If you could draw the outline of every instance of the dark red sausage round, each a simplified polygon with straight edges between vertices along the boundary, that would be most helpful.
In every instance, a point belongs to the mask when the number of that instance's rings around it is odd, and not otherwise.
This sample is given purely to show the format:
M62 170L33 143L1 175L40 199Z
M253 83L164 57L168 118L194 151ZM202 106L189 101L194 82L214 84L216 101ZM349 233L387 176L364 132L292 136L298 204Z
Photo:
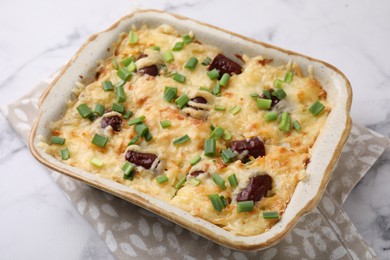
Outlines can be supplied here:
M146 169L150 169L153 163L157 158L157 156L153 154L147 153L142 153L129 150L125 155L125 159L130 162L138 166L141 166L145 168Z
M101 127L104 128L105 128L110 125L114 131L119 132L121 129L122 125L122 121L123 121L121 117L117 115L115 115L111 116L103 117L101 121Z
M242 72L242 68L239 64L228 58L222 54L218 54L212 61L208 69L210 71L214 69L218 70L221 78L224 73L227 73L231 75L234 74L239 74Z
M138 72L140 72L144 74L147 74L151 76L157 76L159 73L158 67L155 65L150 65L152 66L145 67L141 69L138 70Z
M248 156L252 156L255 158L261 157L265 155L265 148L264 144L259 138L255 137L248 140L239 140L233 141L229 143L229 147L234 151L240 154L241 154L245 151L248 151Z
M252 200L255 202L260 201L263 197L267 195L268 191L272 189L272 177L267 174L263 175L261 175L250 178L250 181L247 187L242 190L237 196L237 201L245 201Z

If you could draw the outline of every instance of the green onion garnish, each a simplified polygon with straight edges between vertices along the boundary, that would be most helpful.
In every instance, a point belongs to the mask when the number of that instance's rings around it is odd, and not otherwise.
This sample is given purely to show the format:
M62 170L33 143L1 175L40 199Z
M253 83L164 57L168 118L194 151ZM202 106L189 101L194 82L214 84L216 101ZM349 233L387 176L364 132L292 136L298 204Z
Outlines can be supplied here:
M192 39L190 35L185 35L182 37L183 41L184 44L188 44L192 42Z
M96 104L94 110L94 112L100 116L103 115L104 111L105 111L105 107L104 106L100 104Z
M272 100L270 99L257 98L256 101L257 99L257 107L260 109L267 109L267 110L271 108Z
M120 104L116 103L113 103L112 108L112 110L122 114L125 110L124 106Z
M176 145L182 144L190 140L191 139L187 134L183 136L178 138L173 141L173 144Z
M228 179L229 183L231 187L235 187L238 186L238 182L235 174L233 174L229 176Z
M287 72L284 79L284 82L289 83L291 83L293 79L293 73L291 72Z
M231 139L231 135L229 131L225 130L223 137L224 140L229 141Z
M201 64L205 66L207 66L211 63L212 59L208 57L206 57L202 62Z
M64 145L66 139L61 137L56 136L52 136L51 139L51 143L53 144Z
M199 185L201 181L199 179L195 178L190 178L189 181L190 184L194 186L195 186Z
M61 158L62 160L66 160L70 158L70 154L68 148L64 148L66 149L62 149L60 152Z
M184 67L189 70L194 70L198 62L198 59L195 57L191 57L186 63Z
M219 82L220 85L224 87L226 87L228 84L230 79L230 75L228 73L224 73Z
M143 123L141 123L136 125L135 126L135 130L138 135L142 137L146 136L147 132L148 134L149 129L147 125Z
M152 46L149 48L157 51L160 51L161 48L158 46Z
M182 94L180 97L175 100L175 102L180 109L181 109L190 101L189 97L185 94Z
M147 142L148 142L153 139L153 137L151 133L149 132L151 131L148 131L145 136L146 143Z
M309 111L315 116L319 115L324 109L325 107L321 102L317 100L317 101L310 106Z
M225 163L229 163L233 162L233 160L236 156L236 154L229 148L226 149L221 151L221 156L224 162Z
M114 69L118 70L119 68L119 66L116 58L114 58L113 61Z
M190 165L193 166L200 162L201 158L201 156L200 155L196 155L190 162Z
M298 120L296 120L293 122L293 126L296 131L300 131L302 127L301 126Z
M278 117L278 112L274 111L270 112L269 112L264 115L265 121L269 122L272 121L276 120Z
M138 39L138 36L135 32L131 31L130 30L129 37L129 44L133 44L137 43Z
M204 143L204 152L205 156L211 157L215 156L216 152L216 140L213 138L208 138L210 139L206 139Z
M212 80L218 79L220 75L218 70L216 69L214 69L208 72L207 73L208 77Z
M228 201L226 199L222 194L220 197L220 198L225 208L228 204Z
M249 212L253 210L254 206L254 202L251 200L249 201L243 201L237 202L237 212Z
M172 49L172 51L179 51L183 49L184 45L184 43L182 42L177 42Z
M120 86L116 87L116 100L118 103L122 103L126 101L126 96L123 86Z
M139 117L128 121L128 124L129 126L139 124L143 122L145 118L145 116L141 116Z
M217 81L216 83L213 89L212 88L212 93L216 96L220 96L220 85Z
M171 127L172 123L171 125L171 121L167 120L162 120L164 121L160 121L160 124L162 128L167 128Z
M103 166L104 162L99 159L95 157L93 157L90 161L91 164L97 167L99 167Z
M252 93L251 92L250 97L255 98L259 97L259 94L257 93Z
M127 161L122 167L123 173L124 171L124 175L123 177L124 179L128 179L132 180L134 176L135 171L133 170L135 170L135 166L131 163Z
M221 212L224 207L225 209L225 206L221 199L221 197L217 194L211 194L213 195L209 195L209 198L213 206L216 211Z
M211 124L210 123L210 127L209 127L212 132L215 128L215 126Z
M214 110L219 111L225 111L226 110L226 106L216 105L214 106Z
M271 93L270 90L266 90L268 89L264 90L263 91L264 96L268 99L269 99L273 98L271 97Z
M176 74L173 74L173 79L178 82L180 83L184 83L186 79L186 76L183 75L178 73L174 73Z
M224 132L224 129L222 127L218 126L216 127L215 127L210 136L211 137L217 139L218 139L223 136Z
M214 173L211 177L212 180L213 178L214 183L218 185L218 188L219 186L222 190L226 189L225 182L225 181L221 176L220 177L218 173Z
M171 102L172 100L176 98L177 92L177 88L175 87L165 87L164 92L164 100L168 101L166 102Z
M126 111L124 115L123 114L123 118L128 119L133 115L133 112L131 111Z
M133 60L127 67L128 71L132 72L136 71L137 68L135 63Z
M131 72L125 67L121 67L117 72L117 76L124 81L126 81L130 80L132 76L132 72Z
M156 177L156 181L160 184L164 183L168 181L168 177L166 175L162 174L163 175L160 175Z
M266 219L278 219L279 217L279 215L277 211L263 211L263 218Z
M279 125L279 129L283 131L288 132L291 130L291 118L289 114L290 113L284 112L282 114L281 121Z
M186 176L183 177L183 178L179 180L179 182L175 185L175 189L177 189L177 190L181 188L182 186L186 181Z
M212 91L208 88L204 86L201 86L199 89L199 90L206 91L210 93L212 93Z
M93 138L92 143L99 147L105 147L108 141L108 138L104 136L98 135L100 134L95 134L95 136Z
M284 82L282 80L278 79L274 80L273 84L275 88L282 88Z
M107 80L109 81L104 81L102 82L102 86L104 91L110 91L114 90L114 87L111 81Z
M281 100L286 97L286 92L281 88L278 89L273 92L272 91L272 96L274 96L278 98L280 100Z
M80 104L77 108L77 110L79 113L83 118L87 118L91 116L93 112L92 112L88 106L89 105L84 104Z
M237 105L233 107L230 111L231 114L235 115L241 111L241 107L238 105Z
M174 57L171 51L165 51L163 54L163 58L165 62L169 63L173 61L174 59Z
M141 137L137 136L134 136L130 141L128 144L128 145L132 145L136 143L139 139Z
M129 57L125 58L125 59L121 61L121 64L126 67L132 62L134 62L134 59L132 57Z

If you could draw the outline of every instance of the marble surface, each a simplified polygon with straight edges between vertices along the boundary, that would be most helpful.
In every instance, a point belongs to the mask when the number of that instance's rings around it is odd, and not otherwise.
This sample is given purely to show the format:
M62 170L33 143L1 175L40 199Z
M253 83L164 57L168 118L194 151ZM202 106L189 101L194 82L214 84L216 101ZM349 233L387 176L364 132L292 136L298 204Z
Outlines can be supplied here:
M26 93L44 78L49 76L67 62L83 42L92 34L106 28L119 18L137 8L147 8L160 9L187 16L260 40L324 60L338 67L350 79L354 93L352 116L355 123L367 126L386 136L390 136L390 54L388 47L390 43L390 0L372 1L367 0L353 1L313 1L293 0L261 1L187 0L111 1L107 0L83 1L76 0L60 1L41 0L37 1L17 0L1 0L0 5L2 12L0 19L0 105L13 102ZM0 113L0 259L114 259L108 249L94 231L72 206L44 169L31 156L26 146L14 132ZM354 189L344 206L351 219L368 244L372 246L380 258L390 259L390 162L390 153L388 149L362 181Z

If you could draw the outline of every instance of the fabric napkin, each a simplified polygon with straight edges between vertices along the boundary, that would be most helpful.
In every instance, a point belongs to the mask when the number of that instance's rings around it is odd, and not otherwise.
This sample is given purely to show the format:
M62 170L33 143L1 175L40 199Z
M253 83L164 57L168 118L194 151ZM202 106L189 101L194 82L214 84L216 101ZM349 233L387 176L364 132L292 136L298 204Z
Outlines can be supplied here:
M67 194L70 201L92 226L107 245L115 257L119 259L131 258L148 259L156 258L171 259L313 259L371 259L376 258L374 251L366 244L351 222L341 206L350 192L358 181L363 177L389 144L388 139L366 128L354 125L350 136L344 148L340 159L335 169L323 198L316 209L303 217L285 239L270 248L255 252L245 252L234 250L218 245L167 220L128 202L56 172L50 173L62 190ZM39 96L53 79L46 79L28 94L17 102L1 108L3 113L17 132L26 140L30 129L37 114Z

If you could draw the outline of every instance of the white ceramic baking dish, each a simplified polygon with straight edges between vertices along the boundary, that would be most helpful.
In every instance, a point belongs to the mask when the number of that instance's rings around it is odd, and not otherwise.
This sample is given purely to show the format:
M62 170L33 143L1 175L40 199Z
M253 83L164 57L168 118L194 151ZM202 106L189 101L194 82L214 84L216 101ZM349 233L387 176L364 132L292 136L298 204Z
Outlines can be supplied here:
M233 248L243 250L256 250L271 246L282 239L304 214L312 210L318 203L324 191L343 146L349 136L351 121L349 114L352 96L351 87L346 77L336 68L324 62L261 42L253 40L219 28L184 17L154 10L142 10L129 15L121 19L105 31L94 35L82 46L44 93L41 98L39 114L32 129L29 142L31 151L35 158L43 164L52 169L122 198L158 214L172 221L217 243ZM199 41L219 47L228 57L233 57L237 54L245 54L249 56L261 55L266 58L273 59L275 65L284 64L291 60L296 63L302 68L313 67L316 77L321 83L327 92L327 98L333 107L324 127L313 147L311 160L307 166L307 178L299 183L280 221L268 231L262 234L254 236L238 236L202 219L193 216L186 212L167 203L118 183L67 165L47 154L38 146L38 142L44 138L48 138L52 135L49 126L50 122L57 121L64 113L66 106L66 101L70 99L75 82L82 80L85 84L94 80L97 61L112 55L112 43L117 40L120 33L129 31L132 25L140 26L146 24L151 27L155 27L163 23L174 26L179 32L184 33L192 30Z

